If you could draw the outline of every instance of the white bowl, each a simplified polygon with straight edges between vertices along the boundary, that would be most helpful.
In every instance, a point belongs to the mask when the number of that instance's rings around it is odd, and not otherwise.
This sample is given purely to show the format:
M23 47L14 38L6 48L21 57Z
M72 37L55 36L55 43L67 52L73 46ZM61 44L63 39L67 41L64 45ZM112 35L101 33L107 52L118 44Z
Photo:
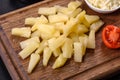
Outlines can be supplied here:
M110 10L105 10L98 8L94 6L87 0L85 0L86 4L93 10L99 13L111 13L119 9L120 7L120 6L114 9Z

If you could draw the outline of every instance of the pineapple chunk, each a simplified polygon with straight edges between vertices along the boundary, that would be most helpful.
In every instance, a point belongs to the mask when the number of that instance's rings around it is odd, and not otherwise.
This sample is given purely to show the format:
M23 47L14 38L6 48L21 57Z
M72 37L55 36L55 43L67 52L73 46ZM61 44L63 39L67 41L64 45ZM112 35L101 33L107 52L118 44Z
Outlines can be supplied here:
M40 32L42 40L43 39L48 39L52 37L53 37L53 35L55 32L55 27L53 25L43 24L36 24L35 28L36 27Z
M83 44L80 42L74 42L74 61L77 62L82 62L83 54Z
M38 31L39 29L41 33L53 34L55 31L55 29L53 25L41 24L42 25L38 25L37 29L38 27Z
M26 18L25 21L25 25L32 25L33 26L36 22L41 23L48 23L48 22L47 18L43 15L41 15L41 16L36 18L32 17Z
M77 24L77 19L73 18L69 19L71 20L68 20L64 28L64 35L68 36L70 33L74 31L75 27Z
M42 33L41 34L41 39L44 39L42 40L47 39L45 40L52 38L54 36L52 34Z
M71 58L73 53L73 43L72 39L67 38L65 42L62 47L63 55L65 58Z
M62 13L66 15L68 15L72 13L74 11L72 10L71 10L66 7L59 6L55 6L57 10L57 13Z
M79 8L75 10L70 14L69 15L69 16L75 18L82 10L83 9Z
M33 54L35 53L31 54L29 63L27 72L30 73L31 73L37 64L39 63L40 59L40 55L38 54Z
M34 25L35 24L37 19L33 17L28 17L30 18L26 18L25 21L25 25Z
M63 54L60 54L58 58L56 60L52 67L54 69L61 67L66 63L67 59L68 58L63 57Z
M71 33L69 36L74 42L78 42L79 40L79 35L75 33Z
M30 43L32 44L31 45L26 47L21 51L19 52L19 56L23 59L27 58L31 53L32 55L32 51L33 52L39 47L39 43L35 41Z
M91 23L90 30L95 30L96 33L99 29L104 23L102 20L100 20L96 22L92 24Z
M53 24L55 25L55 29L59 31L61 32L59 33L63 33L64 26L65 26L64 22L61 22Z
M45 40L43 40L40 44L38 48L35 52L37 54L41 54L44 49L47 45L46 43L48 42Z
M29 38L31 34L31 30L30 27L23 27L21 28L13 28L12 31L12 35L23 37Z
M85 18L89 24L91 24L99 20L100 19L99 16L95 15L85 15Z
M37 42L40 43L40 41L38 37L33 37L31 38L30 38L26 40L20 42L20 47L23 49L27 47L27 46L31 46L32 41L33 42Z
M52 38L48 40L48 44L50 48L52 51L56 50L58 48L54 49L53 43L56 41L56 38Z
M43 65L46 66L47 66L49 60L52 54L52 52L49 47L45 47L43 53Z
M77 23L82 23L83 19L84 21L84 15L85 17L86 11L84 9L83 11L79 13L76 17L77 21L78 19Z
M83 35L79 37L79 41L83 44L83 50L82 48L83 52L82 50L83 57L85 54L88 41L88 36L87 35Z
M53 15L49 15L48 18L50 23L65 22L68 20L68 16L64 14L60 13L59 14Z
M37 29L38 25L43 24L49 23L48 22L48 21L46 17L42 15L41 16L41 17L36 18L36 21L32 27L31 30L34 31Z
M58 48L63 45L66 39L67 38L63 35L57 38L52 38L48 40L48 44L51 50L53 51L57 49Z
M38 29L39 25L42 25L40 23L36 23L32 26L31 31L36 31Z
M74 10L79 7L82 3L83 2L77 1L72 1L68 4L68 8L71 10Z
M57 31L57 29L53 35L53 37L57 38L58 37L60 36L60 31Z
M48 23L48 19L43 15L39 16L41 17L38 17L36 22L43 24L44 24Z
M41 33L41 38L44 39L49 39L53 37L58 38L60 35L60 31L55 31L54 34L51 35L47 34Z
M82 22L88 29L90 27L90 23L85 19L85 16Z
M89 34L88 41L87 48L95 49L95 30L91 30Z
M81 24L77 24L75 29L74 32L78 34L80 34L85 33L89 31L87 27L85 25Z
M39 7L38 14L42 15L40 14L45 15L52 15L56 14L56 10L57 11L55 7L41 7L40 9Z
M36 22L32 27L31 30L34 31L38 28L38 25L43 24L49 23L48 22L48 21L46 17L42 15Z
M31 35L31 37L41 37L41 32L38 30L34 31Z
M62 53L60 49L61 48L57 48L57 49L53 51L53 55L56 57L57 57Z

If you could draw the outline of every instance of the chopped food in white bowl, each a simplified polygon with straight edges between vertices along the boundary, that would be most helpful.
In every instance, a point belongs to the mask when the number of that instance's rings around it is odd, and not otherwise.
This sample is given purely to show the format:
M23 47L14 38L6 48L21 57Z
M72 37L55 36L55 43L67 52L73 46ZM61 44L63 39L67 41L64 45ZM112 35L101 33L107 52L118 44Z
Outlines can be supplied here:
M85 0L86 4L93 10L100 13L110 13L115 11L119 9L120 7L120 0Z

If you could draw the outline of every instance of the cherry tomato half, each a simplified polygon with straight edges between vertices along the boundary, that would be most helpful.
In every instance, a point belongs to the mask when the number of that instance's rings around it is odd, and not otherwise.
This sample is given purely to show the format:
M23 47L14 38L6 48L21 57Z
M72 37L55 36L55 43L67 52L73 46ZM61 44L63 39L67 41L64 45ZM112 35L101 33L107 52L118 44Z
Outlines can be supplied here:
M109 48L114 48L112 49L120 48L120 28L116 26L112 25L108 25L103 29L102 34L102 39L105 45Z

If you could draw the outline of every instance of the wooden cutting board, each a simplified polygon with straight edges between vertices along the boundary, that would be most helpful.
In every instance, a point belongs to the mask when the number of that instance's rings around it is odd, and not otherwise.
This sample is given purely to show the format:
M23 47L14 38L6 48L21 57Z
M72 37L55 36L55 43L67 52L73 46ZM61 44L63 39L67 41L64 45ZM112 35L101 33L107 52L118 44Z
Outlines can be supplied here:
M51 67L54 61L55 60L51 59L47 67L43 67L42 63L42 59L39 63L35 69L32 74L27 74L27 70L26 72L28 66L29 58L22 60L18 55L19 51L21 50L19 44L20 41L24 39L22 38L16 37L11 35L11 29L15 27L23 27L25 26L24 23L25 18L33 16L34 17L38 16L37 12L39 7L47 6L60 5L66 6L71 0L45 0L47 1L40 2L21 9L5 14L0 16L0 26L1 24L0 31L0 54L11 76L13 80L65 80L91 80L98 79L109 74L114 72L118 70L120 70L120 49L112 50L113 49L108 49L103 43L101 37L101 33L103 26L96 34L96 48L93 50L89 49L89 51L87 48L86 54L82 63L75 63L73 59L68 60L64 67L57 69L53 70ZM82 2L83 2L82 8L86 10L87 14L95 14L100 16L101 18L105 23L105 25L104 26L108 24L114 24L118 26L120 26L120 10L110 14L99 14L95 12L88 8L88 7L83 0Z

